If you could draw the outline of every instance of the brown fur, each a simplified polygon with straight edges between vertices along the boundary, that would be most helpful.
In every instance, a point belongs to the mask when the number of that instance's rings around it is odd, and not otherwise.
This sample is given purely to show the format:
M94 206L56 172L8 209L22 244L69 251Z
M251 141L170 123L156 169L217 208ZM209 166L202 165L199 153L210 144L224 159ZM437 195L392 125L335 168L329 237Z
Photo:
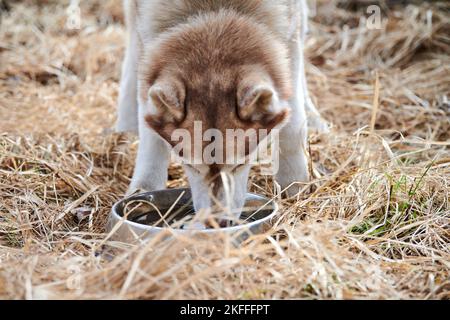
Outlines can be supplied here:
M203 14L223 10L231 10L241 15L252 19L265 26L280 37L284 37L288 28L288 19L285 18L288 14L288 0L180 0L176 1L170 0L150 0L152 10L151 19L153 32L158 34L165 32L171 28L187 22L193 17Z
M289 62L285 44L272 30L276 29L277 15L270 12L266 1L169 1L167 5L160 1L153 16L158 16L155 29L161 33L144 54L140 72L142 98L146 99L150 87L162 83L168 83L174 78L184 87L181 89L183 98L180 104L184 117L168 119L168 115L173 114L167 101L158 101L154 104L161 107L160 113L146 116L147 123L170 143L172 132L178 128L188 129L193 136L193 121L202 121L203 130L214 128L224 132L228 129L257 129L264 128L270 130L285 120L287 116L286 111L275 114L266 113L264 109L258 111L262 113L257 122L250 120L239 112L239 98L250 89L251 83L261 81L273 87L281 99L287 100L291 93Z
M178 77L184 84L186 89L186 105L191 107L187 112L187 119L190 115L198 118L193 120L201 120L215 128L220 128L220 124L229 116L236 121L236 114L231 115L229 111L236 111L235 103L239 83L246 75L250 73L249 69L260 69L261 78L266 71L282 99L287 99L290 94L290 81L287 56L284 46L263 26L248 20L231 11L222 11L216 14L208 14L195 18L190 24L179 26L166 33L162 34L154 46L154 50L147 58L149 67L142 70L141 74L143 87L140 93L147 94L149 88L160 78L164 78L169 75ZM217 120L217 115L223 115L218 123L211 123ZM211 119L201 119L202 114ZM233 123L229 128L235 128L237 123Z

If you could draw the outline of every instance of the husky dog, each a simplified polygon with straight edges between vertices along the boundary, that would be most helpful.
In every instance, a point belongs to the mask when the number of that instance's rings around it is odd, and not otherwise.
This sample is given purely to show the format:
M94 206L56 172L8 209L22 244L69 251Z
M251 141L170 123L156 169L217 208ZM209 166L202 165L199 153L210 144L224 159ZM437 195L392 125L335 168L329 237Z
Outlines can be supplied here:
M123 67L118 108L117 131L138 131L140 140L135 170L129 191L165 189L172 142L170 137L176 129L183 129L193 132L194 122L201 121L203 130L214 129L224 133L228 129L279 129L279 169L275 180L292 195L299 191L298 182L308 181L307 140L307 111L310 123L319 130L323 131L327 128L308 95L304 70L303 46L307 25L307 11L306 0L124 0L129 36ZM220 205L238 215L244 204L250 164L184 163L184 168L190 184L195 209L211 208Z

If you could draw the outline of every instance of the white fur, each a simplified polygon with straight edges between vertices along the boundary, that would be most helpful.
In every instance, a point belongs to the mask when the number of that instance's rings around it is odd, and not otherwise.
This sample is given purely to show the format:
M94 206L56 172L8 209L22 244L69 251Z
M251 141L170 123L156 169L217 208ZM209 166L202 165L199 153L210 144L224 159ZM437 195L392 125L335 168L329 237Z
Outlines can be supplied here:
M307 17L306 6L305 0L300 1L296 0L290 1L290 13L291 25L296 26L294 30L289 33L289 51L291 59L291 68L292 72L294 93L289 102L291 109L291 117L289 123L280 131L279 170L276 176L276 180L289 195L296 195L302 186L299 183L308 181L309 177L307 150L308 150L308 121L306 111L308 108L313 116L318 115L320 119L314 119L314 122L321 124L320 116L312 102L309 96L306 84L306 79L304 67L304 59L303 48L307 22L306 24L304 17Z
M167 168L169 164L169 151L168 144L160 138L157 134L147 127L143 117L153 108L148 101L139 101L137 74L139 57L138 41L143 41L144 46L152 42L152 35L138 30L145 30L146 19L137 15L135 4L144 11L151 10L152 1L138 0L125 0L125 4L129 34L129 40L123 66L119 100L117 131L139 131L140 144L136 161L136 166L129 192L139 189L151 190L162 189L166 188ZM284 188L294 184L289 190L289 194L295 194L302 187L295 182L304 182L308 180L307 133L308 129L307 112L310 117L309 121L318 131L327 131L328 127L316 109L309 96L305 77L303 47L307 25L304 18L307 14L306 0L291 0L289 5L291 24L286 33L290 35L290 51L294 90L294 95L288 102L291 107L291 117L289 123L280 131L280 167L276 178L280 185ZM194 205L197 210L209 207L213 204L209 196L208 187L204 182L203 174L186 166L185 170L192 189ZM229 180L234 190L233 200L227 205L233 209L241 208L244 203L250 166L246 166L236 174L231 174L227 167Z
M116 124L116 130L119 132L138 132L138 113L137 90L137 73L139 54L139 40L136 28L136 16L135 14L136 10L134 0L124 0L124 9L126 18L126 22L128 30L128 37L125 56L122 68L118 107L118 120Z
M139 103L139 113L138 117L139 121L139 137L140 141L137 156L135 169L129 189L129 193L131 193L138 189L149 190L147 191L166 189L167 173L170 157L170 149L168 143L162 139L159 135L148 127L144 118L150 108L151 100L147 102L138 99Z

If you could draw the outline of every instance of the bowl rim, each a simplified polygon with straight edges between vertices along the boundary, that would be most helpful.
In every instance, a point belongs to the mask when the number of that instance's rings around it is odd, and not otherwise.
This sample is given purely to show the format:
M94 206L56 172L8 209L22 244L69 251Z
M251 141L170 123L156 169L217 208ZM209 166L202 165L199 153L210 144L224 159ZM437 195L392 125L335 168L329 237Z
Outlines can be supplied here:
M118 206L119 206L126 201L134 197L152 195L156 192L171 191L173 192L178 191L186 191L190 192L190 188L177 188L173 189L156 190L149 192L135 194L124 198L114 204L111 210L111 217L116 220L115 224L122 222L122 226L130 226L141 231L154 232L170 231L179 234L185 234L198 233L209 234L249 230L253 227L263 224L273 219L278 213L279 207L275 200L253 193L246 192L246 198L250 197L265 201L264 206L272 204L273 208L272 212L263 218L244 224L236 226L215 229L193 230L189 230L166 227L155 227L134 222L126 219L118 214Z

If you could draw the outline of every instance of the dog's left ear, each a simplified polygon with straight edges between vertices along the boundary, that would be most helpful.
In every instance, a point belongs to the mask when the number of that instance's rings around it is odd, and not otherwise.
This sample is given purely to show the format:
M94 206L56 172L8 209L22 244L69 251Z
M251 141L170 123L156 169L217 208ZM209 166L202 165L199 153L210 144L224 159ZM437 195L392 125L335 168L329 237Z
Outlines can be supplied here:
M287 120L289 112L287 108L281 106L276 92L266 74L262 72L254 71L246 74L240 81L237 92L238 116L242 121L253 123L255 127L262 127L270 130Z
M175 77L169 76L162 76L156 80L152 86L148 90L147 99L151 102L149 112L145 118L147 125L159 134L164 139L171 144L171 134L178 128L180 123L185 119L185 87L181 81Z
M185 112L184 107L185 93L185 89L181 82L174 77L164 77L157 80L150 88L148 92L148 98L152 101L154 110L151 110L151 114L161 118L168 122L179 122L184 118Z

